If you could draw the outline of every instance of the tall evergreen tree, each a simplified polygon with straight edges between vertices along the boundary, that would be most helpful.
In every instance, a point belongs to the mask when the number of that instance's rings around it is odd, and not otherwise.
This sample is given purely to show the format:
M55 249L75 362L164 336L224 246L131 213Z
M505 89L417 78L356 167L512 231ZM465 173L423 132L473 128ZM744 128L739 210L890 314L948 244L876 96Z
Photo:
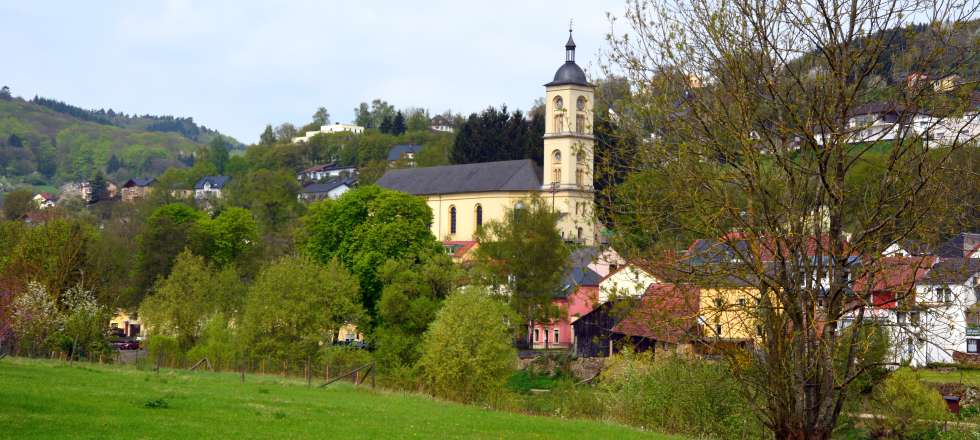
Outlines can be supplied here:
M114 173L121 167L121 163L115 154L112 154L106 165L106 172L110 174Z
M313 122L319 126L328 125L330 122L330 114L326 108L321 106L316 111L313 116Z
M395 135L399 135L403 134L406 130L406 125L404 116L401 111L398 111L395 116L393 120L391 129L390 133Z
M535 114L530 122L521 111L516 111L512 114L508 114L506 105L499 110L493 107L488 108L478 115L474 113L463 123L455 139L451 157L453 163L460 164L521 159L532 159L542 164L543 117Z
M393 125L391 117L385 117L382 121L379 127L379 131L386 134L392 133Z
M266 128L260 136L260 145L273 145L276 141L276 137L274 133L273 128L271 124L267 124Z
M108 189L108 185L104 175L100 170L90 182L91 190L90 202L93 203L104 200L108 200L110 197Z

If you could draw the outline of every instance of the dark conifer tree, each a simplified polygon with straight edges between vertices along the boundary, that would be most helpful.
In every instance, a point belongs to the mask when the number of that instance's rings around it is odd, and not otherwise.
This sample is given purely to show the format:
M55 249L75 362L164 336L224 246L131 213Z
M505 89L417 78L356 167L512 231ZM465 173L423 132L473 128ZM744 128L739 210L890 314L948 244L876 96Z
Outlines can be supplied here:
M106 173L111 174L116 172L121 166L120 162L115 154L112 154L106 165Z
M391 134L398 135L403 134L406 130L406 124L404 116L402 112L398 111L395 116L393 120L391 130Z
M392 132L393 124L392 119L386 115L382 121L379 127L379 131L382 133L388 134Z

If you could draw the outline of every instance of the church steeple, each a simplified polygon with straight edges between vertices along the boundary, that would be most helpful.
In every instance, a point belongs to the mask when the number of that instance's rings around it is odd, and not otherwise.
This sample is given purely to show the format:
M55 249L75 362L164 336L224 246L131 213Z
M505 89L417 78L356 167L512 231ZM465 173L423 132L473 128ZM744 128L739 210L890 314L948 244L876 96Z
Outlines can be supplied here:
M576 46L574 41L572 37L572 31L571 22L570 20L569 31L569 37L567 41L565 46L566 50L566 62L575 63L575 50Z

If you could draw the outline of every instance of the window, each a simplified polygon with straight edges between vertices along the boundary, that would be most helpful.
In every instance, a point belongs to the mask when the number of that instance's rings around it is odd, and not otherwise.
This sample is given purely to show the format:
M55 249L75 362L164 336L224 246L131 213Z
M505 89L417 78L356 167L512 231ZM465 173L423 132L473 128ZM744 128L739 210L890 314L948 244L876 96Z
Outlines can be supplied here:
M556 327L553 331L553 335L554 337L553 342L557 343L559 340L559 329L557 328Z
M716 298L714 301L716 307L718 308L722 308L724 305L724 300L721 298Z
M898 324L903 326L906 322L906 312L897 312L896 315L896 319Z
M576 185L581 186L583 185L584 177L583 179L584 174L584 170L581 168L577 168L576 171L575 177Z
M583 229L582 227L578 227L577 230L577 238L578 240L582 240L583 238Z
M559 150L554 150L552 154L554 164L555 163L561 163L562 156L561 155L561 151Z
M563 98L560 96L556 96L553 101L554 105L554 108L556 111L563 110Z
M967 352L970 353L980 353L980 339L967 339Z
M539 329L535 328L533 331L533 337L535 342L538 342L540 339L540 334Z
M716 324L715 327L715 332L718 337L722 336L722 327L720 324Z
M585 116L581 114L577 115L576 116L576 133L581 134L585 133Z
M483 213L482 206L478 204L477 203L475 215L476 213L476 226L478 230L482 225L483 219Z
M455 206L451 206L450 209L450 234L452 235L456 234L457 229L456 228L456 210Z
M918 325L919 321L919 312L911 312L909 314L909 318L910 322L914 325Z
M748 303L747 302L746 298L743 297L738 299L738 305L740 306L744 306Z
M564 131L564 115L562 114L556 114L554 117L554 132L560 132Z
M579 96L576 103L576 107L578 111L584 111L586 106L586 98L583 96Z
M953 301L953 297L952 290L947 287L936 287L936 299L937 301L949 304Z
M557 167L553 169L553 173L552 180L553 182L557 183L561 181L561 169Z

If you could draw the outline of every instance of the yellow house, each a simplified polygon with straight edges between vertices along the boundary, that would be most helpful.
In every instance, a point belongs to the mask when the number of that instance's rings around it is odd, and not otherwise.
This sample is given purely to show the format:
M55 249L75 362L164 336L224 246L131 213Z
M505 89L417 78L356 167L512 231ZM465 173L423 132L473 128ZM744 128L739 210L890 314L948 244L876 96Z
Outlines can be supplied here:
M109 324L110 329L117 329L121 331L123 336L133 338L142 337L144 328L143 328L141 320L134 314L124 309L117 309L115 315L110 319Z
M706 341L719 340L724 341L747 342L757 340L761 334L755 312L759 297L758 291L755 287L739 286L727 286L723 287L701 288L699 301L701 322L703 326L703 336Z
M530 159L431 167L388 170L377 182L379 186L424 197L433 213L432 233L441 241L472 241L476 230L487 221L502 221L509 209L520 208L519 202L537 194L561 214L558 229L566 240L592 245L598 241L598 230L593 219L594 215L592 106L594 99L594 86L587 81L584 71L574 62L575 44L570 35L566 47L566 61L555 73L554 80L546 84L546 120L543 147L544 164L537 164Z

